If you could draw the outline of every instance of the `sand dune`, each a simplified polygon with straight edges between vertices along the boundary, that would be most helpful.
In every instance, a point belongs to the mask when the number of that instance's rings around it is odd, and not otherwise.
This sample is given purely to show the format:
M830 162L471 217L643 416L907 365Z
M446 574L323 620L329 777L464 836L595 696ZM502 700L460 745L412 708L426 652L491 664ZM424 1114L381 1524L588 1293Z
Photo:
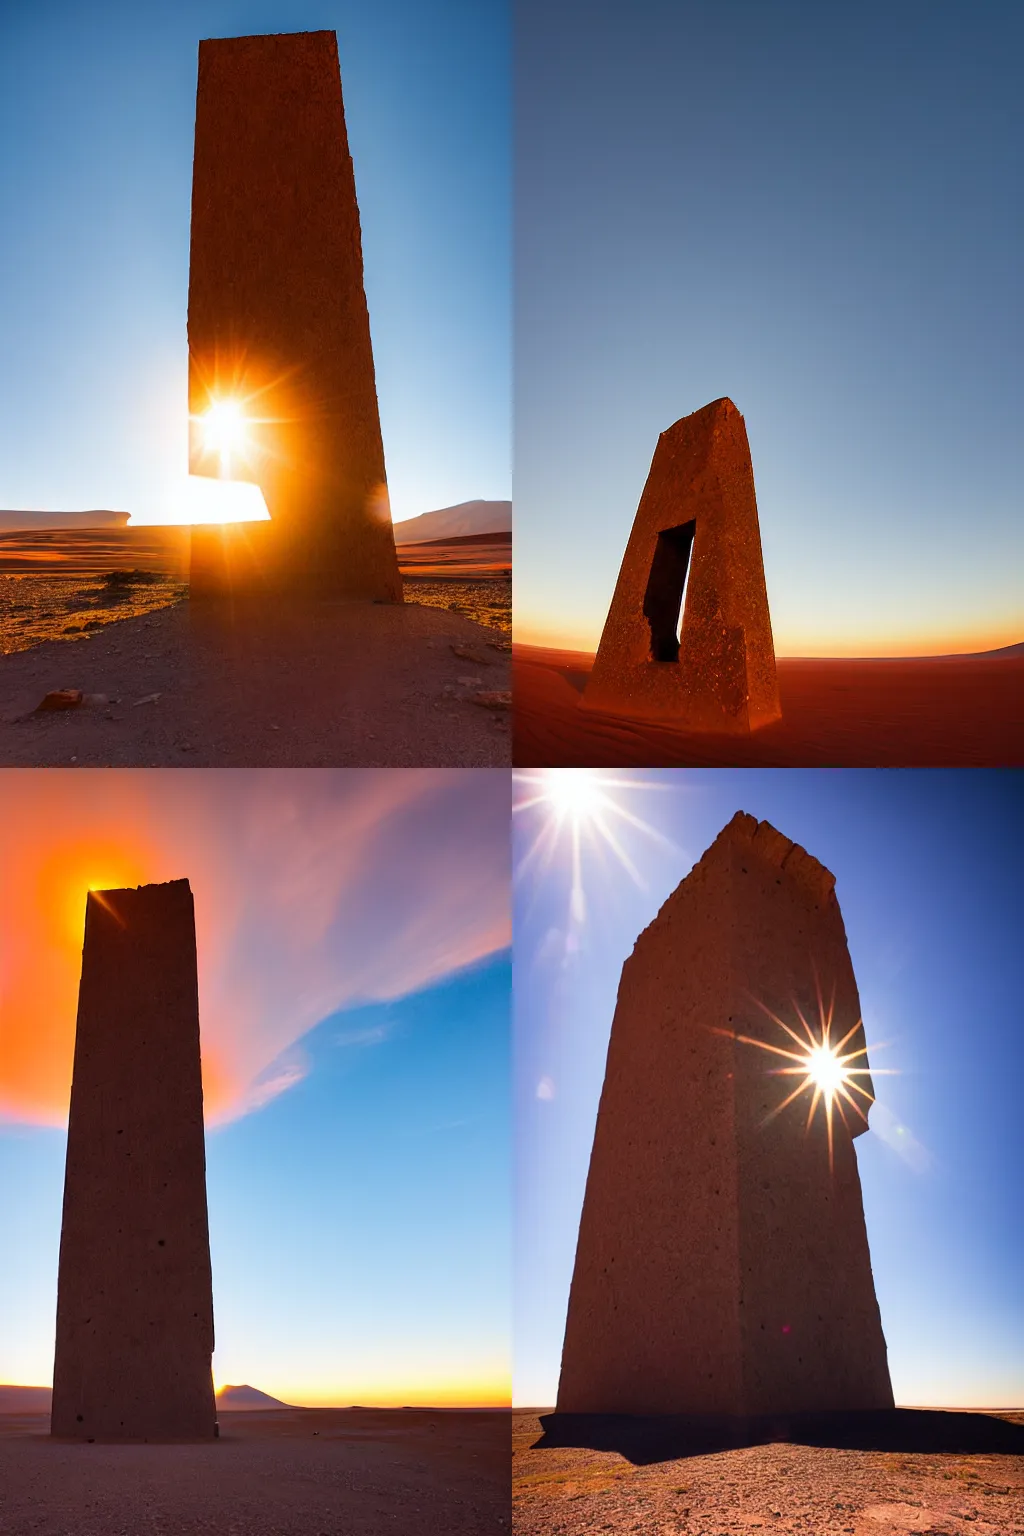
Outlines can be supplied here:
M404 544L398 547L400 569L404 577L509 577L512 570L512 536L505 531L491 534L473 535L453 539Z
M782 658L777 662L783 719L743 739L678 733L666 727L584 712L579 701L594 658L582 653L516 645L513 655L514 719L513 762L519 766L1001 766L1024 765L1024 647L1012 646L1000 652L964 656L857 660Z

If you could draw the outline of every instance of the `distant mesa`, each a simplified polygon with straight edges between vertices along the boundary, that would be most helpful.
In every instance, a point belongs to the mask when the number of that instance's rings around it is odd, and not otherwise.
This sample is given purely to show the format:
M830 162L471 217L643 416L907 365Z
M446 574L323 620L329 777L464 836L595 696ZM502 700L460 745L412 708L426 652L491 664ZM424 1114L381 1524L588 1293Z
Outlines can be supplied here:
M474 500L433 511L394 524L395 542L399 545L512 531L512 501Z
M0 510L0 532L76 529L104 529L128 526L130 513L108 510L76 511L71 512Z
M743 735L781 717L781 712L750 454L744 419L731 400L723 398L680 420L661 434L630 534L592 672L581 702L589 711L662 722L682 730Z
M247 1384L241 1385L228 1385L220 1389L216 1395L216 1402L219 1409L234 1411L246 1411L280 1409L286 1409L292 1406L281 1401Z

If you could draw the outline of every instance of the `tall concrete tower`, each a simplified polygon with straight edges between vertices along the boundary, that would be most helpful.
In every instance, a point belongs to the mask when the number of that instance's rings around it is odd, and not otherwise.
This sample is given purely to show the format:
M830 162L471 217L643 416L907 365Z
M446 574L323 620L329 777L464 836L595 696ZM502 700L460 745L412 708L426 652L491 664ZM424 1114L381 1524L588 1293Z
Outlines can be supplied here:
M401 602L402 590L390 517L363 269L360 223L344 113L336 36L323 31L207 40L199 46L188 303L190 471L253 480L262 488L272 522L195 528L192 537L191 596L278 592Z
M74 1061L59 1264L52 1434L93 1440L213 1438L216 1414L212 1379L213 1311L206 1192L195 925L192 894L187 881L88 894Z
M829 1041L844 1054L864 1048L859 999L831 873L768 824L738 813L642 933L623 969L610 1040L572 1281L558 1396L558 1411L633 1414L759 1414L892 1408L893 1399L868 1247L853 1138L865 1129L872 1093L870 1076L856 1077L864 1113L833 1111L831 1156L823 1104L808 1122L809 1090L781 1107L803 1078L774 1072L796 1065L778 1050L801 1054L830 1018Z
M661 434L625 552L594 666L582 700L584 709L675 724L680 730L742 735L781 716L750 453L743 417L730 400L723 398L682 419Z

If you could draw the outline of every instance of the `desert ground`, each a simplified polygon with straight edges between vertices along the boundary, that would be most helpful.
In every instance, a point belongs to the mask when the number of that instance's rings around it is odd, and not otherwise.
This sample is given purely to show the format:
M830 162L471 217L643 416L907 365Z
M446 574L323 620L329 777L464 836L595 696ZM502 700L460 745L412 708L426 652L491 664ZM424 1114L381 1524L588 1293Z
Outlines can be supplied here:
M338 602L241 604L232 612L187 602L187 529L138 528L0 534L0 765L17 766L502 766L509 765L510 535L415 546L409 563L400 551L407 599L403 607ZM63 709L38 711L45 696L64 691L82 698Z
M756 1531L782 1536L1000 1536L1024 1532L1024 1412L978 1413L900 1410L889 1416L867 1416L860 1426L776 1426L775 1439L762 1435L759 1443L729 1446L724 1436L666 1423L654 1429L640 1421L594 1420L589 1432L578 1425L545 1429L536 1409L513 1414L513 1530L517 1536L582 1536L605 1532L666 1536L735 1536Z
M1024 764L1024 645L979 655L861 660L780 658L777 664L783 718L744 738L686 734L658 725L584 712L579 701L594 660L590 654L517 645L513 654L514 721L513 762L518 766L1018 766Z
M221 1413L221 1439L204 1444L88 1444L50 1440L46 1413L0 1415L0 1533L4 1536L381 1536L499 1536L509 1530L509 1413L500 1411L377 1410L353 1408Z

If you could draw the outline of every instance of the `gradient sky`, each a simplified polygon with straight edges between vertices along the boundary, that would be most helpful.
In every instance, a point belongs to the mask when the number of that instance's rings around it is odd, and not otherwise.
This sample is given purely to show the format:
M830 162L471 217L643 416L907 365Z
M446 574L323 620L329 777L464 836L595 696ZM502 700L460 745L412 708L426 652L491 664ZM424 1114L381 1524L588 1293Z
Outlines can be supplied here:
M723 0L714 6L643 0L627 6L607 0L524 0L517 9L516 222L516 628L520 639L595 648L659 432L709 401L729 395L747 418L773 623L779 654L926 654L1024 641L1024 525L1018 447L1024 406L1020 277L1024 208L1017 191L1024 148L1024 104L1019 87L1024 9L1009 0L906 0L823 6L808 0Z
M187 875L196 899L217 1345L213 1368L218 1385L247 1381L287 1401L313 1403L507 1402L510 1306L508 776L484 771L127 771L85 774L7 771L0 811L0 1342L0 1381L42 1384L50 1380L69 1074L77 983L62 991L68 967L79 970L85 891L95 876L155 880ZM36 975L35 1012L24 1008L25 976Z
M872 1261L896 1400L905 1405L1013 1406L1024 1403L1024 1315L1019 1300L1024 1253L1024 1125L1019 1106L1024 1067L1024 998L1021 991L1019 875L1024 848L1024 779L1011 771L662 770L629 775L636 788L607 788L618 805L647 823L656 837L611 814L608 821L644 884L640 887L601 843L583 842L581 895L574 902L567 834L545 873L538 858L523 868L526 852L550 820L550 803L517 814L514 846L516 959L514 1048L516 1157L514 1395L523 1406L553 1404L578 1224L619 974L638 934L737 809L768 820L833 870L858 983L872 1067L894 1069L898 1075L876 1076L871 1128L856 1141ZM522 800L537 792L525 771L517 788Z
M7 0L0 11L0 193L5 237L0 245L0 315L5 361L0 390L0 508L59 510L103 508L160 513L169 489L187 470L186 302L197 48L202 37L323 29L337 31L347 118L361 213L367 290L393 514L396 520L467 499L508 497L510 469L509 39L503 0L307 0L176 0L173 5L138 5L126 0Z

